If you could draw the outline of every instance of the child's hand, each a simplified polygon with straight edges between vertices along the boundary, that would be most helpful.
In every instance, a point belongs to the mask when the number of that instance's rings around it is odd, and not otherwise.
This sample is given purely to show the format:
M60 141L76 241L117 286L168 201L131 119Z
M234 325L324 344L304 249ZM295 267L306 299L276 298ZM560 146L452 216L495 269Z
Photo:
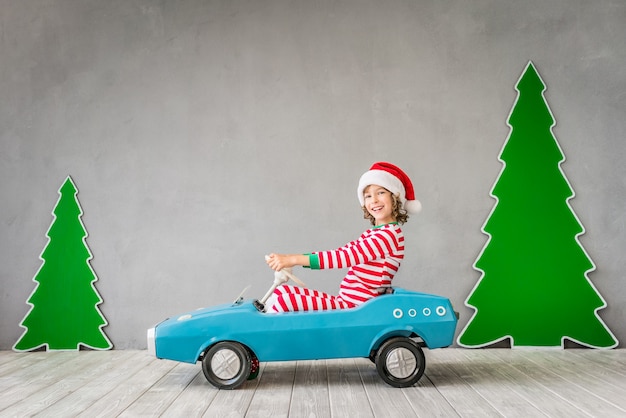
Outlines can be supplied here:
M288 265L287 260L290 257L286 255L275 254L273 253L266 257L266 262L272 270L279 271L283 269L283 268L292 267L292 265Z
M309 258L307 255L299 254L278 254L272 253L266 257L266 262L274 271L279 271L285 268L290 268L298 265L301 266L309 266Z

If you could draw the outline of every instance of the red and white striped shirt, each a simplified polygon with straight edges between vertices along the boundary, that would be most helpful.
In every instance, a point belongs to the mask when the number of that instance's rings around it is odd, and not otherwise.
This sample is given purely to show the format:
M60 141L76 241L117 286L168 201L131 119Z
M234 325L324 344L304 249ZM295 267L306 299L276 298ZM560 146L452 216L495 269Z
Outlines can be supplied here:
M347 274L341 282L339 295L344 301L357 305L379 295L377 288L390 286L404 256L404 235L398 223L392 223L376 227L367 230L357 239L336 250L315 252L310 255L311 269L349 268Z

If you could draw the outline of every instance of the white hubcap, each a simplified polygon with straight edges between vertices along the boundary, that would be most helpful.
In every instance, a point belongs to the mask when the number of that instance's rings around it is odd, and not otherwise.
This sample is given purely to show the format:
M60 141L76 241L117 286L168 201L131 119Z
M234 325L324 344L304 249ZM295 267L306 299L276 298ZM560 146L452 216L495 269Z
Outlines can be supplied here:
M391 351L390 351L386 359L386 367L389 373L395 377L401 379L405 378L413 374L417 367L417 363L416 358L412 352L405 348L397 348Z
M236 376L239 371L242 363L236 353L228 349L222 349L215 353L211 360L211 368L216 376L221 379L226 380L230 379Z

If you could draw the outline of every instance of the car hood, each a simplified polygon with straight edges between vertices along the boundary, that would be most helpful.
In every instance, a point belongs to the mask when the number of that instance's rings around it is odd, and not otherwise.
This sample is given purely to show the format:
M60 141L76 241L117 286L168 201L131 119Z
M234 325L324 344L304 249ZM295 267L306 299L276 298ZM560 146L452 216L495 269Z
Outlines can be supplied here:
M168 323L176 323L219 315L225 311L241 310L243 305L241 302L237 304L223 304L215 306L201 308L173 316L166 319L159 325L162 325Z

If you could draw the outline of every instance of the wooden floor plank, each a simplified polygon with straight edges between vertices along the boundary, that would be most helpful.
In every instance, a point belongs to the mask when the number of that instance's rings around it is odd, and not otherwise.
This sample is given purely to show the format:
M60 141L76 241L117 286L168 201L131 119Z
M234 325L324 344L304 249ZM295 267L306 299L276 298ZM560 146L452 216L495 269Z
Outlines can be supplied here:
M423 376L417 384L412 387L401 389L404 395L411 406L417 417L428 418L440 417L444 418L458 417L460 416L448 402L446 398L440 393L438 389L430 380L427 376Z
M57 365L63 363L67 358L61 358L53 353L36 352L29 355L15 354L16 360L3 364L0 368L0 411L2 408L2 397L5 396L15 398L15 392L16 386L23 382L27 382L40 376L55 367L55 361ZM13 393L4 393L10 390Z
M26 397L6 408L1 411L8 416L18 416L22 414L26 416L34 415L45 410L81 387L85 382L104 369L102 361L103 356L96 352L90 351L66 352L58 356L62 361L56 365L56 369L46 371L34 380L24 382L20 385L22 394L29 393ZM123 352L111 353L111 356L123 355ZM57 357L53 352L48 354Z
M251 403L259 384L259 378L247 381L241 386L234 390L218 390L208 408L203 415L203 417L211 418L216 417L231 417L236 418L241 417L245 417L250 408Z
M425 374L416 386L400 389L384 384L369 359L353 359L264 363L258 378L247 382L236 390L217 390L206 381L199 365L157 360L144 351L120 351L42 352L26 353L0 352L0 416L75 417L158 417L298 417L303 416L342 417L472 417L497 416L516 417L626 416L626 350L600 350L580 349L531 351L516 349L443 349L426 351L427 365Z
M218 417L231 418L238 418L245 417L250 409L250 405L258 385L258 380L245 382L240 388L233 390L219 390L210 406L202 417L209 418Z
M459 360L460 356L457 356L453 359L448 359L443 356L444 352L438 352L435 349L432 357L437 356L438 361L434 362L427 366L426 373L428 378L438 389L441 394L456 412L459 416L496 417L503 416L492 405L489 401L484 398L470 385L466 381L456 369L464 363Z
M290 408L290 416L311 417L325 417L330 416L330 408L328 388L328 381L326 363L322 360L316 361L301 361L297 362Z
M170 418L187 417L185 418L201 417L204 415L218 392L218 389L208 383L199 367L196 376L175 400L169 406L161 416L165 418Z
M6 351L1 352L10 354L5 354L3 357L6 360L0 364L0 380L4 377L10 376L21 370L25 371L35 364L49 358L49 354L44 352L24 353L14 353ZM3 385L0 382L0 392L11 387L8 385Z
M493 372L493 378L499 380L523 397L537 409L546 415L557 418L559 417L586 416L581 411L569 402L527 374L515 367L515 360L519 357L517 350L501 349L484 350L479 349L477 350L472 350L472 357ZM463 353L466 357L468 353Z
M138 368L133 367L126 372L122 369L122 376L115 387L109 391L97 401L81 412L78 416L86 418L101 417L115 417L122 413L165 375L175 367L178 363L165 360L158 360L150 356L144 350Z
M9 374L17 365L25 363L32 364L34 358L38 358L41 360L45 359L46 352L21 353L17 353L12 351L0 351L0 378L4 375Z
M577 349L573 350L566 350L574 355L585 359L603 368L611 370L624 376L626 376L626 349L610 350L598 350Z
M155 383L118 416L122 418L153 415L160 416L194 379L198 374L198 369L195 364L179 363L165 375Z
M440 392L438 389L428 377L428 370L431 364L443 361L439 354L441 350L432 350L425 349L424 351L426 362L426 368L424 374L417 384L411 387L402 389L402 391L418 417L430 418L431 417L458 417L459 415Z
M258 378L259 383L246 415L247 418L288 417L290 408L296 369L296 361L290 361L288 362L282 362L264 363L261 365L262 369Z
M19 369L8 375L2 377L2 385L6 388L0 394L0 411L4 411L12 405L22 402L34 395L38 395L40 391L50 387L56 386L56 383L73 374L75 370L83 366L88 357L83 356L81 362L79 352L37 352L32 354L36 361L30 366L24 369ZM97 361L93 357L92 361Z
M94 353L93 356L99 358L99 363L91 370L86 370L83 374L73 369L73 379L78 381L72 392L67 395L45 409L38 416L62 417L73 416L78 414L95 402L115 386L119 384L120 378L120 370L127 368L123 365L135 363L142 353L138 351L114 351L110 355L104 356Z
M499 363L499 361L491 358L483 359L484 350L464 350L455 352L463 355L458 360L460 364L460 372L463 377L504 416L520 416L537 417L554 416L547 413L537 406L537 399L541 400L545 397L536 391L526 389L527 383L526 376L514 369L508 369L508 365ZM555 404L554 397L548 397L545 402Z
M582 387L555 373L554 368L550 366L546 367L539 365L535 362L529 360L529 356L537 358L544 356L553 358L557 352L549 353L554 350L538 350L532 351L520 349L516 350L495 350L492 352L500 357L505 356L504 358L517 369L551 392L563 399L577 409L576 415L597 416L620 416L624 413L618 408L600 399L588 392Z
M365 418L374 417L374 413L372 409L359 372L359 368L356 362L370 361L361 359L336 359L326 361L328 381L329 400L331 416L342 417L361 417Z
M11 351L5 350L0 350L0 364L1 364L7 361L12 361L16 359L17 357L11 355L12 353Z
M0 411L4 410L8 407L26 398L33 393L36 393L40 387L45 387L45 383L38 380L43 374L52 370L56 367L61 368L66 359L56 355L51 357L45 353L32 353L32 356L21 357L18 361L9 363L17 367L6 368L3 374L0 378Z
M376 417L384 417L388 416L397 417L416 417L416 412L401 389L392 387L388 385L381 379L376 370L376 366L371 361L364 359L359 359L357 363L365 391L369 400L370 407Z
M515 390L516 382L506 378L502 379L500 375L494 375L494 369L492 365L487 366L478 361L474 351L470 350L459 351L441 350L438 353L440 359L447 360L447 367L452 368L458 375L503 416L514 418L546 417L547 415L534 406L534 404ZM465 357L459 357L460 352Z
M519 353L526 359L552 372L573 385L581 403L590 404L600 403L604 405L611 405L618 410L620 415L626 416L626 389L624 385L624 379L622 375L616 375L607 370L600 373L591 361L586 364L573 360L576 356L568 351L559 351L546 355L536 351ZM612 407L609 412L613 411Z

